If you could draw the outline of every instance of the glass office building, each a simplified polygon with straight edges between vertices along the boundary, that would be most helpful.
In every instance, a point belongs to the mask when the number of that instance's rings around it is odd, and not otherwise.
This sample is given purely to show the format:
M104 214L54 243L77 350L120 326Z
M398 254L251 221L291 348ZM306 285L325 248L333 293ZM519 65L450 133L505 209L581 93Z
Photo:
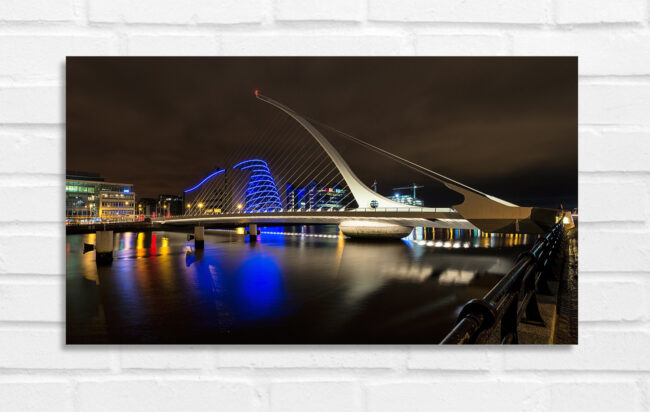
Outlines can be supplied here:
M120 222L133 221L135 216L135 195L132 184L128 184L108 182L98 174L92 173L68 171L66 175L66 223Z
M339 210L344 207L343 200L346 196L346 190L337 186L333 187L327 187L319 186L316 182L312 181L305 187L294 188L291 184L287 184L286 197L287 210L315 210L330 211Z
M423 206L423 200L419 199L412 197L414 196L396 193L392 196L387 197L394 201L404 204L421 207Z

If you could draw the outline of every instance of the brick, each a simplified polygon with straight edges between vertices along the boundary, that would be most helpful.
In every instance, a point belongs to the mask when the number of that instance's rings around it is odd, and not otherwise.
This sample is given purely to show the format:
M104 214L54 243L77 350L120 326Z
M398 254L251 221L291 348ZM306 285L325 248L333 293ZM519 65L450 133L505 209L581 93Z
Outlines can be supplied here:
M549 387L551 402L548 409L555 412L568 411L566 412L591 410L612 411L616 410L623 411L640 411L644 410L639 392L635 382L589 382L582 381L578 382L570 382L554 383Z
M212 351L207 350L203 347L179 346L160 346L141 347L136 347L122 346L120 352L120 359L122 368L127 369L207 369L213 366L213 362Z
M243 412L252 410L254 395L251 387L244 383L238 383L201 379L190 380L140 380L87 382L79 382L77 389L77 401L79 410L91 410L95 412L106 412L133 410L148 411L192 411L196 412L207 411L224 411Z
M635 321L647 318L648 310L646 286L642 282L613 280L606 281L594 280L595 276L586 275L582 277L579 285L580 289L579 307L580 321Z
M650 125L650 118L647 114L647 109L650 104L650 85L641 83L642 84L580 84L580 101L579 124L640 125Z
M114 41L111 36L92 36L77 34L73 35L0 35L0 55L8 55L13 56L0 65L0 77L5 76L21 79L55 80L62 83L65 78L65 56L104 55L110 55L114 50L113 45Z
M63 382L3 382L0 385L0 404L4 411L39 412L37 411L50 412L54 410L64 412L72 412L74 409L72 401L73 388L71 384Z
M62 275L64 272L65 262L63 238L63 234L64 228L61 226L62 237L36 236L0 236L0 273L27 274L49 274Z
M0 89L0 123L26 123L49 124L63 123L65 118L63 103L64 90L60 87L42 86L30 86L26 87L16 87Z
M391 55L408 54L410 47L406 37L370 34L362 36L352 35L289 35L285 34L267 35L243 34L226 34L221 37L222 45L222 54L227 55Z
M158 55L190 56L195 55L215 55L218 51L218 44L215 36L193 35L133 35L128 37L128 46L129 54L134 55Z
M173 0L142 0L135 2L128 0L118 0L108 3L102 0L89 0L89 20L95 22L110 22L165 24L182 24L205 23L231 24L240 23L260 23L264 17L265 7L263 0L230 0L215 2L208 0L194 0L187 2L179 3Z
M540 348L521 346L503 351L505 368L511 370L531 371L538 370L595 371L646 371L650 369L650 358L644 355L650 342L650 335L642 331L609 330L594 326L587 328L585 324L579 324L579 344L569 350L565 347L553 346L544 349L544 356L538 356Z
M643 0L624 0L613 2L606 0L554 0L555 21L560 24L602 23L640 22L645 20L645 9Z
M299 21L311 20L312 21L326 20L345 21L358 21L362 20L365 9L365 2L360 0L332 0L325 2L317 0L308 0L297 2L290 0L276 0L275 5L275 16L276 20Z
M579 235L579 272L590 271L642 271L647 270L647 263L650 256L650 234L646 233L604 231L585 225L581 225Z
M494 361L491 357L488 351L478 348L473 348L469 351L467 347L444 346L446 347L413 346L410 351L407 364L408 369L460 370L488 370L494 366Z
M361 390L358 383L350 382L285 382L272 384L270 390L270 397L271 411L286 412L294 411L299 412L305 411L318 412L341 411L339 412L352 411L361 411Z
M338 346L325 348L321 346L317 348L309 346L293 346L289 347L277 346L248 346L242 347L220 346L217 354L218 360L216 364L220 367L288 368L391 368L403 364L406 355L403 349L392 347L362 347Z
M407 22L453 22L476 23L534 23L539 24L548 22L546 6L544 2L529 0L502 0L495 2L484 2L480 0L471 0L460 2L451 2L440 0L369 0L369 20Z
M467 411L486 410L513 411L529 410L547 402L548 397L542 384L534 381L528 382L522 380L516 381L500 381L484 382L476 381L464 382L454 378L454 381L445 380L432 382L399 382L380 384L371 384L366 387L368 409L376 412L389 411L418 412L429 412L435 404L435 410L446 411Z
M529 32L513 35L513 55L579 56L579 74L584 75L643 75L650 74L650 51L647 45L650 41L650 35L644 33L630 32L603 32L581 31L577 32Z
M415 48L416 54L421 55L455 56L478 55L502 55L506 54L507 48L507 41L505 37L496 35L450 35L428 34L416 35L415 42Z
M587 181L583 178L579 182L580 216L580 222L638 222L645 221L647 217L647 186L637 180L623 179L608 181L603 181L599 179L595 181ZM624 204L624 209L620 206Z
M14 201L4 202L0 209L0 222L7 221L28 221L51 222L61 222L61 217L65 215L65 208L64 191L63 187L53 186L55 187L0 187L0 196L5 199L13 199ZM45 204L42 199L49 199Z
M580 112L578 116L580 124L603 124L626 125L650 125L650 118L647 114L648 105L650 105L650 85L644 84L582 84L580 88Z
M73 0L61 0L57 1L45 0L4 0L0 2L0 21L69 21L74 19L74 4Z
M64 164L64 156L65 146L62 137L60 139L44 136L38 133L33 133L28 131L20 134L14 133L9 133L0 131L0 142L2 142L3 148L0 152L0 173L60 173L65 169ZM59 133L52 133L53 136L58 136Z
M0 283L0 321L30 321L53 322L62 322L64 319L65 306L64 301L65 285L63 281L56 283L41 284L35 283L28 284Z
M643 172L650 171L650 132L614 132L610 131L594 132L581 131L579 139L579 171L600 171Z
M72 347L64 345L63 324L57 330L5 329L0 330L0 369L109 369L109 351L104 347L96 347L91 349L87 347Z

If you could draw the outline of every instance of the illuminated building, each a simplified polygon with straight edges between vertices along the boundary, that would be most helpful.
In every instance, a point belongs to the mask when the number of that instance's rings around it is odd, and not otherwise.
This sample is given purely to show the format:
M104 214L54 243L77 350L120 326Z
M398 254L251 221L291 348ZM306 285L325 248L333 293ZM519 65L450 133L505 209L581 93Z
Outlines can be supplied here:
M346 191L336 186L330 188L324 187L319 187L317 191L316 208L326 210L338 210L345 206L342 202L346 195Z
M250 177L245 192L244 207L244 211L248 213L253 212L270 212L282 210L282 204L280 199L275 181L266 162L259 159L251 159L239 163L233 167L233 169L244 170L250 172Z
M291 184L287 184L286 197L287 210L338 210L344 207L343 199L346 195L346 191L337 186L331 187L326 187L318 186L316 182L312 181L307 186L299 188L294 188Z
M82 172L68 171L66 175L66 222L73 223L109 222L133 221L135 214L135 195L132 184L106 182L99 174Z
M131 193L130 185L114 184L112 183L108 185L118 185L110 188L104 188L99 191L100 204L99 207L99 216L102 222L112 222L133 221L135 216L135 193Z
M396 201L400 203L409 205L422 207L423 205L423 201L414 197L410 195L404 195L397 193L396 193L392 196L387 197L392 200Z

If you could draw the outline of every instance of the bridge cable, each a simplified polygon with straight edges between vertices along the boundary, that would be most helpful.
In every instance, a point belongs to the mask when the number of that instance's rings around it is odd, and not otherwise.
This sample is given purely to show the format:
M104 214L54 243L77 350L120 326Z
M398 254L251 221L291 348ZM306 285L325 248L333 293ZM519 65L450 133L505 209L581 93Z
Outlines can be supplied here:
M424 167L409 160L394 154L351 135L326 124L301 114L301 115L310 121L330 130L353 142L369 149L409 168L421 174L439 181L443 181L463 188L477 194L488 197L492 197L487 194L448 177Z

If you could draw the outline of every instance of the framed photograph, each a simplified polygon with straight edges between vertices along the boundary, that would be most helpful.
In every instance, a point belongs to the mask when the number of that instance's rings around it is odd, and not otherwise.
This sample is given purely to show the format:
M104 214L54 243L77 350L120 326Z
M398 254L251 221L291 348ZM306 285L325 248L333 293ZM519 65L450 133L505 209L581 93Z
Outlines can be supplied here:
M578 118L577 57L68 57L66 64L66 342L74 344L577 344Z

